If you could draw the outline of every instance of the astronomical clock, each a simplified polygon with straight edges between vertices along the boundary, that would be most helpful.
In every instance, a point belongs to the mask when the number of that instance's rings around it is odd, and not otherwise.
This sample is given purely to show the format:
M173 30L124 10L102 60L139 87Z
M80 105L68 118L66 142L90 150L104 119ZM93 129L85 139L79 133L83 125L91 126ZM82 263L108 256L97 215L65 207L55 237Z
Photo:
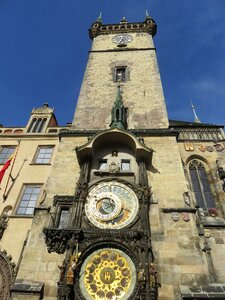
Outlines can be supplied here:
M152 158L152 150L148 148L129 132L115 128L111 128L103 133L97 134L85 145L77 149L77 156L81 166L80 178L76 185L75 196L55 196L54 200L55 218L53 226L45 229L46 241L49 252L56 252L65 255L65 260L59 268L60 272L58 284L58 299L66 299L95 300L102 299L106 300L147 299L153 300L157 299L157 273L155 269L151 243L151 235L149 213L152 197L147 175L147 169ZM101 163L98 163L100 155L104 152L104 160L100 159ZM121 139L122 144L118 145L116 141ZM104 142L110 140L111 144ZM96 150L94 144L98 145Z
M87 199L85 206L85 213L89 221L95 226L102 229L121 229L127 226L132 223L137 216L139 208L139 204L137 196L134 191L123 183L116 181L110 181L97 184L92 188L91 188L88 194Z

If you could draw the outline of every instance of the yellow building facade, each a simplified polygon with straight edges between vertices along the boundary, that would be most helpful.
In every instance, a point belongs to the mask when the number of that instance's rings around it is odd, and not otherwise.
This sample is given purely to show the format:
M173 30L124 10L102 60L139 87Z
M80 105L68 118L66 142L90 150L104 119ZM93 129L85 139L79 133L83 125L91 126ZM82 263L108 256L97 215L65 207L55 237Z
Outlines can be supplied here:
M194 122L168 120L153 38L158 27L155 22L148 14L143 22L129 23L124 17L119 24L103 24L101 18L92 24L88 34L93 41L72 125L59 128L52 109L47 104L33 110L26 128L0 128L0 163L5 164L13 152L14 157L1 182L0 226L1 239L0 292L3 299L43 299L47 300L100 299L145 299L149 300L196 299L225 299L225 218L225 147L223 126L202 123L196 118Z

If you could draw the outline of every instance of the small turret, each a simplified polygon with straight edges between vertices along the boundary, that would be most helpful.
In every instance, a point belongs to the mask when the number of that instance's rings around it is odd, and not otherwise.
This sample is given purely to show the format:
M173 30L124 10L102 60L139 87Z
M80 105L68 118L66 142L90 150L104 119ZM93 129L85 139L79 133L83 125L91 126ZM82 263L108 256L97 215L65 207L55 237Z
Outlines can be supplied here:
M94 22L89 30L89 37L92 39L99 35L100 28L102 24L102 14L100 11L100 14L96 21Z

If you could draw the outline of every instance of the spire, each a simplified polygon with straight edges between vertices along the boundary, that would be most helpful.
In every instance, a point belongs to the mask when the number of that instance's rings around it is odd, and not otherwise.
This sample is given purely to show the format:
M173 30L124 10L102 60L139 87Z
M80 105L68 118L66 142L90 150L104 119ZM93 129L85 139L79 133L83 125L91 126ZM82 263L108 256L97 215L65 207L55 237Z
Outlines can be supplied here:
M147 9L146 8L145 15L145 19L151 19L151 17L150 17Z
M110 127L113 128L127 129L126 114L127 110L124 106L123 104L121 91L120 86L121 85L118 85L117 92L117 96L113 106L111 115L112 115Z
M102 23L102 12L100 12L99 16L96 21L100 23Z
M195 123L201 123L201 122L196 113L195 108L191 100L190 99L192 109L194 114L195 119L194 120Z

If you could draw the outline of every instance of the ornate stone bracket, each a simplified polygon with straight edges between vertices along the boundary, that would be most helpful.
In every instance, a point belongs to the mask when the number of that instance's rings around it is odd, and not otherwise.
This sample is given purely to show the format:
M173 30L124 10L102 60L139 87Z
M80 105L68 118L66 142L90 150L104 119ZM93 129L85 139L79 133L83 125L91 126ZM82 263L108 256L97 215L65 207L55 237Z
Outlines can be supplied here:
M72 236L72 232L66 230L52 229L48 228L45 228L44 227L43 232L45 235L45 240L47 247L48 253L55 252L59 254L63 254L65 251L67 247L67 243L69 239L70 240Z

